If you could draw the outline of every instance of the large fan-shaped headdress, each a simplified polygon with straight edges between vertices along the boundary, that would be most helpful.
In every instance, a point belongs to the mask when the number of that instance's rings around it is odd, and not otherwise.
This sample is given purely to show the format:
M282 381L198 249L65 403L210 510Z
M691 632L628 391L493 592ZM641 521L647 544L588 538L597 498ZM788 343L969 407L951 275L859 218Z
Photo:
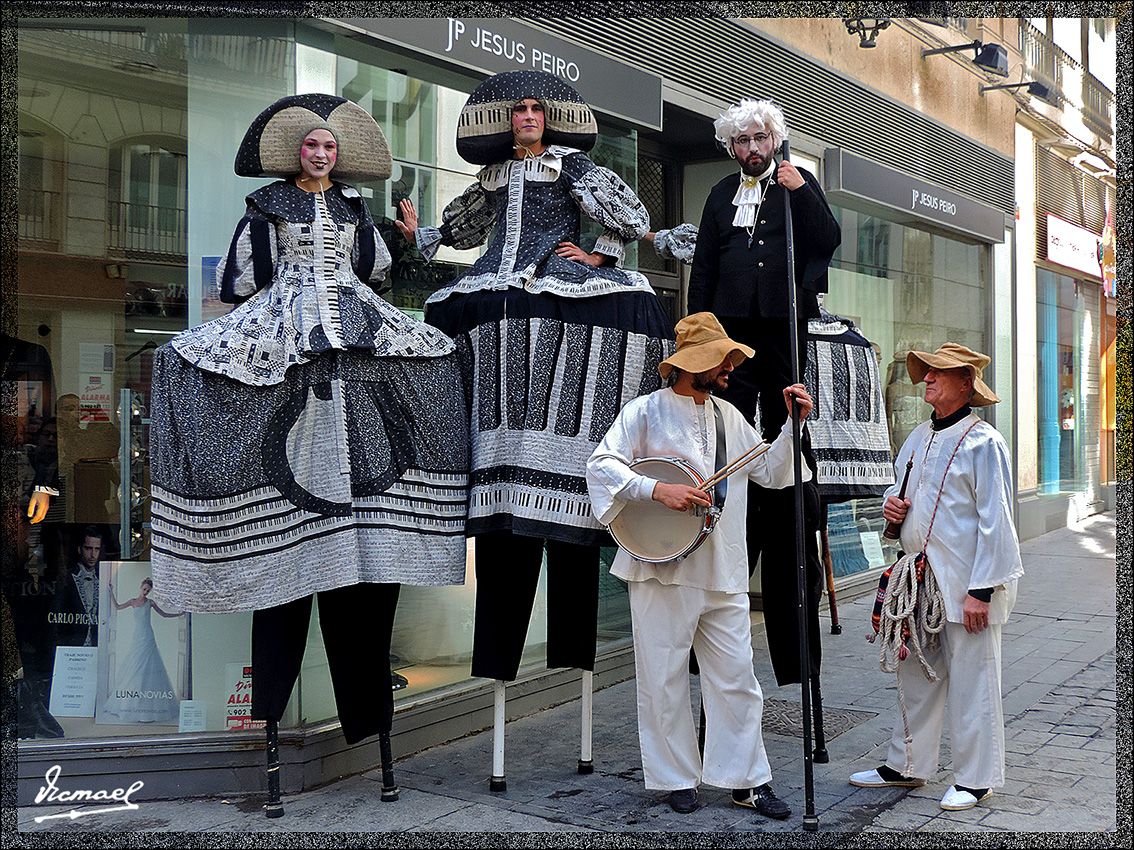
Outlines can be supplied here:
M484 165L509 159L513 156L512 107L526 97L537 100L543 105L545 125L542 141L546 145L563 145L587 151L594 146L597 136L597 123L589 106L571 86L550 73L533 71L511 71L490 77L474 89L462 111L458 122L456 144L458 154L469 163Z
M339 152L331 175L337 180L365 182L388 179L392 170L391 154L381 129L371 115L356 104L341 97L325 94L302 94L282 98L263 111L251 124L238 150L235 163L236 175L253 177L288 177L301 172L300 149L304 138L314 129L325 129L334 134Z

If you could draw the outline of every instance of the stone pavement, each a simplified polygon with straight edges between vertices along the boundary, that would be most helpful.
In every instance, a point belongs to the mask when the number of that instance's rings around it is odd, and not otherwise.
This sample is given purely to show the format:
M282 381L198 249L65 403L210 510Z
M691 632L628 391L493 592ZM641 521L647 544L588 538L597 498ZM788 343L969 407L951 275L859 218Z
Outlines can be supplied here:
M815 842L846 839L848 833L940 833L993 833L1008 841L1016 833L1082 833L1077 839L1048 835L1063 846L1129 846L1130 815L1116 815L1116 574L1114 514L1108 514L1037 538L1023 545L1025 570L1016 609L1003 637L1004 679L1008 782L987 801L966 812L943 812L937 803L952 780L947 733L937 780L919 789L860 789L846 783L850 772L879 765L885 757L896 705L896 678L877 669L877 648L865 641L873 598L866 596L839 604L842 635L824 630L823 692L831 763L814 765L814 800L820 831ZM733 833L730 843L759 843L756 832L803 835L800 818L805 807L798 686L775 687L761 627L756 630L757 674L766 691L765 739L774 774L773 787L794 809L791 819L773 822L732 804L727 791L702 787L699 809L690 815L673 814L659 793L644 790L637 739L633 680L611 686L595 693L594 775L578 776L579 700L515 720L507 725L507 792L490 793L491 730L398 760L399 802L379 803L380 775L378 770L284 798L285 817L268 821L261 812L262 798L139 802L137 811L35 821L36 817L66 812L66 807L26 807L18 810L18 837L11 832L10 810L5 820L5 840L40 844L107 831L211 833L220 847L246 833L392 832L471 833L619 833L637 843L675 843L674 832ZM594 844L617 840L593 835L546 839L551 843ZM524 841L522 836L501 836L491 846ZM1129 764L1124 757L1123 785L1129 789Z

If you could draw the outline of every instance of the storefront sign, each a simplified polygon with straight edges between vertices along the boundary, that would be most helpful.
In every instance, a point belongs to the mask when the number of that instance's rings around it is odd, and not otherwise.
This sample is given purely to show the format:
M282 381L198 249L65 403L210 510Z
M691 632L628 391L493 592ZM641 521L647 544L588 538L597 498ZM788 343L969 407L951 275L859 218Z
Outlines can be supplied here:
M97 665L97 648L61 646L56 649L48 708L51 715L58 717L94 717L95 711Z
M81 423L102 422L110 422L113 403L111 382L105 375L81 375L82 390L80 394L80 419Z
M945 187L885 166L839 148L829 148L825 153L825 191L830 202L895 222L917 225L929 225L984 242L997 243L1004 241L1004 213L1000 210Z
M89 373L113 373L115 362L115 349L113 345L98 343L79 343L79 371Z
M660 131L662 122L662 87L660 78L507 18L328 18L332 22L358 33L419 51L453 65L489 74L518 70L544 71L560 77L574 87L593 109Z
M241 731L264 728L266 724L264 720L252 720L251 714L252 669L250 664L239 664L227 663L226 668L226 678L228 689L225 710L226 719L225 726L226 731Z
M1100 246L1102 242L1102 236L1047 213L1047 259L1051 262L1073 269L1098 279L1102 279L1102 268L1100 264Z
M179 733L192 732L202 732L207 730L207 702L203 700L181 700L179 704L179 720L178 729Z

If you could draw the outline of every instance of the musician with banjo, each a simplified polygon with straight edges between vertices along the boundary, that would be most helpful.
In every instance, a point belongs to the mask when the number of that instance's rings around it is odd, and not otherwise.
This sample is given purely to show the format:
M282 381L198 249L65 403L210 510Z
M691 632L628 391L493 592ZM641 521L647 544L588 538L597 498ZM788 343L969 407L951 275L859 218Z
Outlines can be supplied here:
M762 693L753 668L745 524L749 480L771 489L791 486L794 479L791 419L769 446L735 407L713 396L728 387L730 373L754 351L730 338L714 315L703 311L677 323L677 351L658 367L670 386L627 403L587 464L587 482L594 515L610 528L620 547L610 572L628 583L634 637L640 738L646 789L668 791L670 808L683 813L696 809L696 787L701 783L732 790L734 802L777 820L790 816L790 808L774 794L761 729ZM704 758L699 752L690 699L688 665L691 645L699 659L706 720ZM785 402L796 404L804 418L813 404L802 383L783 389Z

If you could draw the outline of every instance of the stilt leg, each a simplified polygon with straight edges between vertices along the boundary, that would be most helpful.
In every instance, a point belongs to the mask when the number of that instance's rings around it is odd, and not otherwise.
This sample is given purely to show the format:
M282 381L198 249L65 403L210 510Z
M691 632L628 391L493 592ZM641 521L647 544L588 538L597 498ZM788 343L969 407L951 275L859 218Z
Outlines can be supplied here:
M829 763L829 755L825 742L823 723L822 700L820 686L820 678L817 674L811 676L810 682L811 686L813 716L814 720L814 734L815 747L813 753L813 762L818 763Z
M383 803L397 801L399 797L399 790L394 778L392 753L390 733L381 731L379 738L382 773L382 787L380 799Z
M578 765L578 774L592 774L594 770L592 749L593 729L593 672L588 670L582 670L581 723L581 754Z
M284 813L280 792L280 763L278 739L278 721L269 718L266 723L268 798L264 808L266 817L271 818L282 817Z
M498 679L495 683L494 725L493 736L493 770L490 779L490 790L494 792L502 792L507 789L504 768L504 737L505 715L505 682Z

